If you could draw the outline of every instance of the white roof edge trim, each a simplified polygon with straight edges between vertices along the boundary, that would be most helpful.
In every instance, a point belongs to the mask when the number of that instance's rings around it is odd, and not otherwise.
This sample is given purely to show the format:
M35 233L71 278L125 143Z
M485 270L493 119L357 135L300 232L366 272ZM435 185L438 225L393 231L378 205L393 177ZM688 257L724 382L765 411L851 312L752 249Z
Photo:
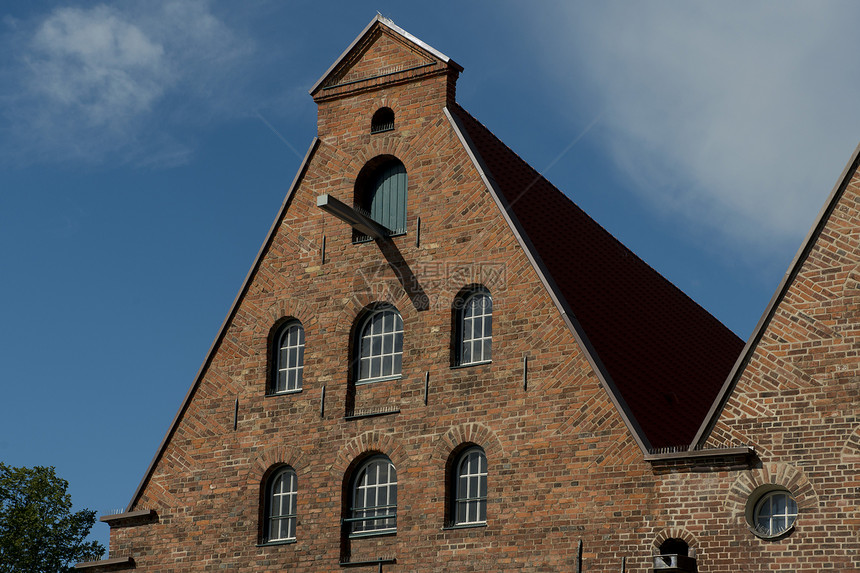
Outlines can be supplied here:
M383 25L413 43L417 45L445 63L453 65L462 71L462 67L444 54L398 26L390 19L385 17L378 13L314 84L308 92L312 95L340 64L353 49L365 36L376 23Z
M693 440L688 449L692 450L706 441L730 397L748 362L758 345L778 306L791 286L802 265L824 227L829 217L854 173L860 166L860 144L858 144L827 198L774 293L751 334Z
M521 232L521 226L513 212L508 209L505 201L495 185L495 181L489 173L479 153L472 143L470 138L456 116L447 107L443 110L479 174L544 286L561 315L586 357L604 389L607 393L641 451L647 455L651 447L648 439L590 342L584 330L569 307L567 302L561 294L554 280L525 232Z
M136 489L125 511L130 512L142 493L153 472L158 461L160 459L203 377L214 355L215 350L225 334L231 320L238 308L240 302L246 292L263 256L271 242L283 217L300 179L303 175L320 140L315 137L306 153L282 203L277 215L246 276L209 350L181 404L147 469L142 480Z

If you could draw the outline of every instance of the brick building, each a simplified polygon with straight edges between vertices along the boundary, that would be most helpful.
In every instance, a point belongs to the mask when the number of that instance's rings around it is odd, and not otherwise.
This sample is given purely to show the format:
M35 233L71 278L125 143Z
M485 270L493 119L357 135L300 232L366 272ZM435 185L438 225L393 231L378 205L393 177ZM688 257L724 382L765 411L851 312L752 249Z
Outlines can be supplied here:
M455 102L460 65L378 15L310 90L318 108L318 132L227 318L126 512L101 518L111 525L110 558L77 566L89 571L341 571L695 571L707 572L855 570L860 560L857 503L860 433L857 337L860 294L860 197L854 156L750 340L745 343L611 236Z

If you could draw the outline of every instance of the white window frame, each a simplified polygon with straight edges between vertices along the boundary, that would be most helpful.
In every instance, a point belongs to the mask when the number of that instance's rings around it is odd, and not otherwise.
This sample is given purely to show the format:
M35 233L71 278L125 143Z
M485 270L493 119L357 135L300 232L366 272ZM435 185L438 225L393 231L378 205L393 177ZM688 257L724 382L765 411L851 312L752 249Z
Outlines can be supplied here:
M468 366L492 362L492 342L493 302L492 297L486 289L478 289L469 293L460 300L461 306L459 313L457 357L457 366Z
M298 321L292 320L280 327L275 340L273 378L271 388L271 394L284 394L298 392L302 390L305 338L303 325Z
M454 526L486 525L488 464L486 454L482 448L475 446L467 449L458 456L454 478L454 497L452 507L452 522Z
M796 500L788 491L781 489L775 489L767 492L758 499L755 506L753 517L754 528L757 534L766 537L777 537L789 531L795 525L798 515L798 509ZM781 499L783 503L781 509L775 509L775 503L777 499ZM779 527L780 521L784 526Z
M285 467L276 471L270 478L267 485L266 528L266 543L296 541L297 511L297 479L296 472L290 467Z
M350 537L356 537L396 533L397 496L397 471L390 459L385 456L374 456L362 464L356 472L353 481L350 515L347 520Z
M357 354L356 384L365 384L387 380L402 378L403 332L403 322L400 314L394 307L385 307L373 311L363 319L358 339Z

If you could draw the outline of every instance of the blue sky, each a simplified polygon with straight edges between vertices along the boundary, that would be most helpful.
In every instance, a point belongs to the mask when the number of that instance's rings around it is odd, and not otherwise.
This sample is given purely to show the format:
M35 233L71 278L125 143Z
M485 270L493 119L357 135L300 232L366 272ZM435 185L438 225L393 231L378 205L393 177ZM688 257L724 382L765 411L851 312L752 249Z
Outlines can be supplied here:
M5 327L0 333L2 402L0 461L17 466L54 465L69 483L75 505L107 513L125 508L175 414L260 247L315 131L315 107L307 91L378 11L465 67L457 86L459 102L623 242L745 339L750 333L860 137L857 21L860 5L847 2L433 2L247 2L168 0L147 2L5 2L0 10L0 289ZM92 535L106 543L108 526L98 523Z

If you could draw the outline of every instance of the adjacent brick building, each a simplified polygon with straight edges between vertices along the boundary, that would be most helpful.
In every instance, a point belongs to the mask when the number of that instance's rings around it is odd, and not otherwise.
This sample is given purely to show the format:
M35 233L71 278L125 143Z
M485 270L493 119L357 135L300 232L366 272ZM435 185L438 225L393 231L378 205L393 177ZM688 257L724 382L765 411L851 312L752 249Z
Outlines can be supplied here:
M382 17L376 17L310 91L318 106L318 131L269 234L212 348L126 512L102 518L111 525L110 558L77 566L82 570L199 571L448 571L845 571L857 569L860 436L857 336L860 294L860 208L856 153L750 341L745 343L623 246L456 103L455 89L461 66Z

